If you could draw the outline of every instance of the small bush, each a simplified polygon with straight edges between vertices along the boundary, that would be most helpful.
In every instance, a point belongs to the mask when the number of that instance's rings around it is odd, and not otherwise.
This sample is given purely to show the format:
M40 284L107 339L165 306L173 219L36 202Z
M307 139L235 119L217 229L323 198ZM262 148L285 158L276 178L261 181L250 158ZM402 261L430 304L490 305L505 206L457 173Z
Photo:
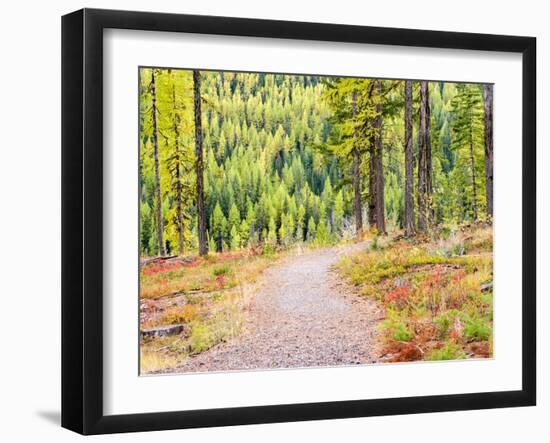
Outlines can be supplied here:
M414 337L414 335L407 326L405 322L401 319L400 314L396 311L388 307L387 314L387 319L381 324L381 328L387 333L387 336L393 340L405 342L411 341Z
M408 302L409 298L411 294L411 290L412 288L410 282L406 281L398 286L394 289L385 294L385 303L391 303L399 307L404 307Z
M193 328L192 333L189 340L190 344L190 348L191 354L197 354L206 350L213 346L216 342L215 338L210 328L206 325L198 325Z
M267 257L271 257L271 256L275 255L276 251L275 246L270 242L265 242L264 246L263 247L262 254Z
M165 314L160 319L159 323L166 324L174 324L189 323L194 320L198 318L198 309L196 305L188 305L190 304L179 307L171 308L167 310Z
M452 228L449 226L445 225L441 227L440 232L439 234L441 238L445 240L449 239L451 235L453 232Z
M470 339L480 341L484 341L489 339L491 335L492 331L491 327L481 318L470 318L466 323L464 330L464 336Z
M438 248L434 251L438 255L446 258L459 257L464 256L467 252L465 243L463 239L459 236L451 235L447 239L439 241Z
M452 309L442 313L433 319L433 323L437 326L441 340L445 337L453 325L457 316L460 320L464 320L465 315L457 310Z
M447 360L453 360L462 359L466 358L466 355L460 346L457 344L449 342L439 349L434 349L431 353L426 356L426 360L434 361Z
M462 256L466 253L466 248L464 242L461 241L456 243L450 248L449 252L451 257Z
M448 313L445 313L438 316L434 319L434 323L435 323L438 329L440 338L444 338L449 330L450 327L452 323L452 320Z
M414 335L407 327L404 323L398 323L394 325L394 327L393 338L398 341L402 341L407 342L411 341L414 337Z
M231 269L229 265L221 265L221 266L214 268L212 272L215 277L221 276L225 276L231 273Z

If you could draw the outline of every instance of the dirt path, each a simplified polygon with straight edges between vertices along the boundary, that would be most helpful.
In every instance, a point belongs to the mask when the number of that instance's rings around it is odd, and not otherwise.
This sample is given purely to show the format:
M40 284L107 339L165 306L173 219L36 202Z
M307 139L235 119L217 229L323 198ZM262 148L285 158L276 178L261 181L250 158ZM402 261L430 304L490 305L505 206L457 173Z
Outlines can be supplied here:
M380 320L381 312L372 301L358 297L339 279L331 268L341 256L365 248L366 242L314 251L290 257L265 272L261 287L251 304L243 334L227 343L223 343L197 356L191 357L181 366L172 372L222 371L231 370L343 365L367 363L377 361L374 350L376 323Z

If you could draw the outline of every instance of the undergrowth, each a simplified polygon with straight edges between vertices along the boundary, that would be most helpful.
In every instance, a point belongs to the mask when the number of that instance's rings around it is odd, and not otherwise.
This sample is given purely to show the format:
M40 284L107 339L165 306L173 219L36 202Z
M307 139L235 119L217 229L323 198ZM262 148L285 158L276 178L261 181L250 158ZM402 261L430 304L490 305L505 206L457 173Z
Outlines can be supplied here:
M385 244L378 239L371 246L369 250L341 259L337 266L338 271L359 288L361 294L375 299L385 308L386 318L381 324L381 354L383 361L448 360L492 356L493 308L492 279L492 227L488 225L472 225L460 227L442 229L428 238L387 240Z
M202 352L237 335L242 330L243 312L249 298L247 285L253 284L266 267L272 263L277 256L255 255L238 252L236 253L213 254L205 258L196 258L191 261L148 265L142 268L140 278L141 311L140 326L142 330L171 325L184 325L183 332L168 337L150 336L141 339L141 373L161 372L183 363L188 357Z

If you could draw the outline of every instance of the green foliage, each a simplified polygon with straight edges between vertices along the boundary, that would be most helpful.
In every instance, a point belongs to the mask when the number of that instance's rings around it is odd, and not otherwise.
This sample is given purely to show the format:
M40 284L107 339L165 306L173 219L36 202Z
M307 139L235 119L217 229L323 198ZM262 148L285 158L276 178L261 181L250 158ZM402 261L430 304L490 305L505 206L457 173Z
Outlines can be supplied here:
M142 252L148 251L150 247L150 243L153 232L153 228L151 210L147 202L143 200L140 204L140 248Z
M345 211L344 208L344 203L343 194L341 190L336 194L334 205L334 232L338 235L342 233L343 228Z
M237 225L233 225L231 228L230 233L230 249L232 250L236 250L240 248L241 242L240 233L239 235L239 230L237 227Z
M414 338L414 333L410 332L406 325L403 323L399 323L394 326L394 331L393 336L395 340L408 342Z
M470 220L474 219L474 209L479 215L483 212L485 205L484 191L485 187L484 164L484 138L483 103L480 85L466 84L457 84L456 88L457 92L451 101L452 123L452 138L451 147L455 154L456 161L455 166L450 175L457 185L457 207L462 213L457 216ZM473 179L476 179L474 195Z
M387 310L387 317L381 325L382 330L387 332L388 336L397 341L408 342L414 338L414 334L407 325L404 318L397 311L390 307Z
M307 229L307 239L312 242L316 235L316 231L317 231L315 222L313 218L313 216L312 215L309 219Z
M240 225L240 216L239 211L234 202L231 206L228 219L229 227L231 230L235 227L241 226Z
M453 324L457 318L461 321L463 321L465 317L464 313L455 309L451 309L444 312L435 317L433 321L436 326L437 326L439 333L441 339L445 338Z
M227 244L231 248L263 241L286 246L311 237L306 222L311 217L318 221L321 201L325 204L325 217L330 220L335 207L333 187L338 176L338 163L316 151L317 145L325 143L329 134L331 110L323 98L324 85L321 78L314 77L218 72L201 72L202 122L205 171L204 175L209 246L217 250ZM194 130L191 71L155 69L157 80L156 91L159 114L161 181L167 207L164 213L165 237L174 248L177 244L180 224L184 231L185 243L189 248L196 244L196 211L194 193ZM151 91L149 87L151 69L143 68L141 72L140 95L140 177L142 182L141 243L142 254L151 255L157 253L154 235L154 164L152 157ZM342 194L337 216L339 224L352 215L351 207L344 204L350 187L345 185L339 190ZM321 228L322 242L326 242L331 229L328 225ZM265 229L267 236L260 235Z
M246 219L243 219L240 226L239 233L242 243L243 246L248 246L250 241L251 232L250 231L250 226Z
M214 244L218 244L219 240L224 238L226 234L227 225L227 221L224 214L218 201L214 209L211 226L211 237ZM213 251L214 251L218 248L214 248Z
M271 217L269 223L269 228L267 236L267 241L272 244L275 244L277 240L276 230L276 226L275 221L273 217Z
M222 265L218 267L217 267L212 270L212 274L215 276L228 275L231 271L231 267L230 269L229 265Z
M464 336L470 339L477 340L489 340L492 334L492 329L490 325L484 320L476 316L468 319L464 328Z
M303 241L327 244L342 237L354 221L351 156L354 147L360 151L361 196L365 207L373 125L364 123L382 117L385 214L388 226L399 229L403 224L404 200L404 155L402 147L404 135L402 81L387 80L222 72L201 72L202 119L205 195L208 242L213 250L247 247L261 241L281 246ZM474 203L471 174L476 174L476 210L481 215L485 204L482 96L478 85L429 82L435 222L472 220ZM197 245L197 212L195 190L195 139L192 71L155 68L162 216L166 246L176 254L182 239L184 248L194 251ZM139 89L140 163L140 247L142 256L158 254L155 213L156 209L151 80L151 68L141 68ZM418 106L418 84L414 83L413 108ZM374 92L377 85L381 85L381 93Z
M361 288L361 292L366 296L375 298L385 309L386 318L382 325L385 353L391 356L391 361L409 361L423 359L455 359L472 355L485 358L492 355L493 305L493 293L485 284L493 279L492 254L478 254L479 247L485 248L492 237L492 227L484 225L470 225L452 229L430 240L399 239L395 241L385 241L384 248L377 250L366 250L341 259L335 268L348 277L351 282ZM470 246L465 255L455 256L441 254L442 242L463 243L466 237ZM409 346L402 342L410 342Z
M461 346L453 342L449 342L439 349L432 350L430 354L426 356L426 360L436 361L445 360L455 360L467 358Z

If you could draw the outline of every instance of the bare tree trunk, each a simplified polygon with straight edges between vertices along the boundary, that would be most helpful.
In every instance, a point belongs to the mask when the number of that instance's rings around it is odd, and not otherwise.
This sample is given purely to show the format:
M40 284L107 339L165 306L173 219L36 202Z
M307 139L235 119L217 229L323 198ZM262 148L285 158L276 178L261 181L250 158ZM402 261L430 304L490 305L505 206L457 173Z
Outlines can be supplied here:
M156 218L156 225L159 255L164 257L165 253L164 236L163 229L164 231L162 208L162 197L160 175L159 153L158 136L157 111L155 76L155 71L153 67L151 70L151 81L150 86L152 101L153 138L155 172L155 176Z
M355 121L357 110L357 91L353 89L352 98L352 113L354 125L354 135L352 152L353 158L352 170L354 195L354 208L356 224L356 237L361 237L363 226L362 214L361 193L360 157L360 153L357 145L358 141L356 125L356 121Z
M413 195L414 191L413 174L413 143L412 139L413 135L412 120L412 81L408 80L405 83L405 89L404 93L405 97L405 110L404 114L405 138L405 174L406 178L405 185L405 212L404 220L405 236L413 236L415 232L414 217L414 206Z
M472 196L473 220L477 221L478 217L477 202L477 193L476 178L475 161L474 150L472 122L470 122L469 130L470 152L471 169L472 187Z
M181 186L178 186L178 189L176 197L176 209L177 213L176 217L178 233L178 249L179 255L184 255L185 251L184 223L183 210L182 197L182 193ZM178 164L176 167L176 179L179 181L181 178L180 167Z
M376 154L375 149L376 140L374 135L369 136L369 181L368 204L368 218L369 228L375 228L377 223L376 220L376 203L377 199L376 192L377 191L375 174L376 166L376 162L375 158Z
M488 218L492 220L493 214L493 84L484 84L484 104L485 150L485 164L486 186L486 210Z
M183 190L180 165L181 157L179 141L180 133L179 134L180 117L177 111L175 85L172 83L172 94L174 117L173 124L174 140L175 171L174 170L175 180L176 217L177 230L178 232L178 248L179 255L183 255L185 251L184 224L183 209Z
M369 145L368 149L369 155L369 165L368 188L368 223L371 230L377 227L376 215L377 189L375 172L377 167L376 163L376 139L374 131L371 131L368 141ZM365 123L365 127L371 124L375 124L368 117ZM374 91L376 85L374 80L371 87L371 92Z
M418 149L418 165L417 169L418 175L417 196L418 206L418 220L417 227L420 232L425 232L426 228L426 206L425 197L426 199L425 191L426 187L425 180L425 171L426 167L425 150L424 146L425 142L425 134L426 130L425 123L425 103L423 91L421 82L420 97L419 120Z
M426 179L427 207L428 227L434 222L434 211L432 198L433 188L432 159L431 136L431 114L429 100L429 85L426 81L425 95L426 99L425 119L426 119L425 145L426 155L425 154L426 162Z
M203 162L202 131L201 110L200 83L201 79L199 70L193 70L194 92L194 104L195 126L195 146L196 164L195 162L196 171L198 226L199 254L205 256L208 252L208 245L206 237L206 221L203 176L204 167Z
M374 119L373 126L375 133L374 154L374 160L375 172L374 177L376 193L375 200L376 225L378 232L382 234L386 233L385 220L384 191L383 157L382 138L382 81L378 80L376 86L378 101L375 107L376 112L376 116Z
M426 231L433 218L431 203L432 186L431 159L431 136L430 132L431 128L430 119L428 81L420 81L420 113L419 136L418 173L418 230L422 232Z

